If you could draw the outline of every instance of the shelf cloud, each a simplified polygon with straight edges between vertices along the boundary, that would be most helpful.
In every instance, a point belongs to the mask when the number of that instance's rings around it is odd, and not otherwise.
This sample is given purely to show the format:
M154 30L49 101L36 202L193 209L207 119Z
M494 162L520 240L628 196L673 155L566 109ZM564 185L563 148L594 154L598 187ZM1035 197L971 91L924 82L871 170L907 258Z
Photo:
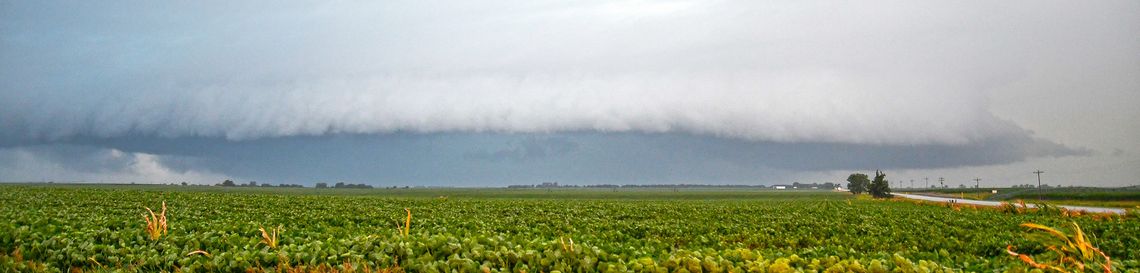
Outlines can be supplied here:
M331 4L305 5L199 5L152 7L116 3L109 5L16 3L5 9L0 112L7 139L61 139L81 135L111 137L131 134L220 137L235 140L334 133L456 132L541 133L573 131L687 133L761 141L878 144L962 144L990 137L1028 134L1023 129L988 112L986 89L1017 78L1036 53L1055 49L1047 45L1018 49L1029 41L1066 39L1067 32L1008 36L1036 28L1048 14L1007 17L1000 5L983 9L957 4L937 7L901 2L890 9L836 7L798 2L779 4L691 1L597 1L571 6L549 3L489 2L435 5L413 1L352 6ZM978 22L965 22L946 10L981 13ZM92 10L75 15L74 9Z
M383 77L354 81L299 83L283 86L231 86L184 90L168 90L159 94L114 91L81 103L42 95L26 100L12 100L3 110L13 137L59 139L77 136L114 137L135 134L175 137L188 136L221 137L232 140L345 133L359 134L464 132L537 133L586 131L609 132L688 133L747 140L789 142L824 142L870 144L961 144L984 138L1028 133L1011 123L999 120L980 107L961 109L956 105L982 105L981 97L965 92L904 92L885 87L861 86L866 80L833 79L828 76L789 76L753 79L734 75L615 76L545 77L541 76L433 77Z

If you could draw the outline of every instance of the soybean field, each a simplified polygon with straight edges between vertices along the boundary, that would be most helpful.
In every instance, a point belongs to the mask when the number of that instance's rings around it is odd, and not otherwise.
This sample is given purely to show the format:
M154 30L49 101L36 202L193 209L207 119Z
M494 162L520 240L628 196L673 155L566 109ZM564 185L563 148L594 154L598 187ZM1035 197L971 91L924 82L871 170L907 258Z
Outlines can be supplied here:
M352 190L338 189L222 189L215 187L130 186L0 185L0 272L518 272L522 273L565 272L1020 272L1079 268L1041 237L1051 235L1025 223L1049 227L1075 241L1078 231L1088 246L1077 244L1074 251L1088 251L1091 256L1075 259L1087 272L1138 272L1140 264L1140 222L1135 215L1092 215L1045 209L978 208L859 197L844 192L707 189L651 189L629 190L591 189L395 189Z

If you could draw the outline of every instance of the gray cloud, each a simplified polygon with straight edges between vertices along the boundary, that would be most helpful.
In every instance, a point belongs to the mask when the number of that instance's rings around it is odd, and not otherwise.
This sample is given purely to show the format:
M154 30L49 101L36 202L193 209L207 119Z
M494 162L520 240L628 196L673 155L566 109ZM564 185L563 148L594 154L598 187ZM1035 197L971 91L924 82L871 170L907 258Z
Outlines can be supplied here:
M412 1L361 5L252 3L246 5L194 4L151 6L130 4L8 3L3 11L0 95L0 125L8 142L81 136L115 137L129 135L224 137L233 140L334 133L457 132L540 133L575 131L689 133L759 141L876 144L960 144L1029 134L1018 126L995 117L988 111L986 89L1024 77L1035 60L1044 57L1106 50L1132 54L1135 28L1126 25L1129 9L1092 5L957 3L938 5L898 2L886 9L799 2L779 3L680 1L599 1L574 4L497 2L430 4ZM1084 21L1054 20L1068 13L1099 14ZM1064 47L1053 42L1086 39L1080 47ZM1086 31L1115 22L1126 27Z
M464 153L464 158L474 160L489 160L493 161L508 160L519 162L527 160L539 160L550 157L562 156L575 150L578 149L579 144L571 141L563 137L546 137L542 138L531 136L519 141L512 141L503 148L494 151L480 150Z
M184 167L199 166L200 161L195 158L122 151L118 149L66 144L54 145L40 145L11 148L0 148L0 181L9 182L58 182L173 183L187 182L198 184L211 184L222 180L225 176L198 168L192 169L172 167L179 164Z
M569 183L772 183L795 178L796 173L859 169L903 170L986 166L1021 162L1034 157L1058 157L1087 156L1091 152L1030 138L989 139L973 144L882 145L866 144L757 142L682 134L596 133L546 134L465 134L444 134L337 135L314 137L267 138L234 142L219 138L181 138L173 139L153 137L91 138L73 140L73 144L36 146L49 148L24 149L47 162L57 162L68 169L87 170L99 168L106 172L129 170L130 161L106 160L109 153L152 155L170 174L191 172L221 174L273 183L311 183L319 181L346 181L388 185L502 185L554 180ZM0 180L9 179L10 174L4 174Z

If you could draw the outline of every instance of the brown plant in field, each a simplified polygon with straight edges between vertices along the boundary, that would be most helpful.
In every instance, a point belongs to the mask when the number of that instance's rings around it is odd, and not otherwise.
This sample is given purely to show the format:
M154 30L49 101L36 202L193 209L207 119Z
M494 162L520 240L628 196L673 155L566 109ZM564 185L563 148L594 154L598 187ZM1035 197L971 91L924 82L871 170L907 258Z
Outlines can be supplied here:
M197 254L203 255L210 258L211 254L205 251L201 250L196 250L186 254L185 256L191 256Z
M955 211L961 211L961 206L959 203L955 202L951 201L953 202L949 202L945 203L948 208L950 208Z
M401 233L404 237L408 237L410 230L410 225L412 217L412 214L409 208L405 208L405 210L407 214L406 220L402 230Z
M103 265L97 261L94 257L93 255L92 257L88 257L87 261L89 261L93 263L96 267L103 267Z
M31 272L50 272L49 269L54 269L53 267L49 267L45 264L40 262L29 260L25 260L23 256L20 248L16 248L12 253L7 254L0 252L0 265L18 265ZM9 269L6 269L10 271L3 271L5 269L0 269L1 272L16 272Z
M281 273L405 273L404 269L397 264L390 267L374 269L366 264L359 268L350 262L346 262L341 265L342 270L328 264L324 264L313 266L292 266L287 263L280 264L276 267L274 272ZM248 272L268 272L264 269L260 268L251 268L246 270Z
M1032 267L1040 269L1051 269L1060 272L1068 272L1068 271L1058 267L1047 264L1043 264L1035 262L1033 258L1028 255L1022 254L1017 253L1012 250L1013 245L1007 245L1006 252Z
M1124 209L1124 213L1121 216L1121 218L1136 218L1140 217L1140 206L1136 206L1135 208L1128 208Z
M1040 243L1049 251L1040 255L1046 262L1037 262L1032 256L1015 252L1012 245L1008 245L1006 249L1007 254L1013 256L1034 268L1059 272L1083 272L1087 269L1093 270L1102 269L1106 273L1111 273L1111 259L1102 251L1091 244L1076 222L1071 222L1073 235L1069 235L1061 231L1040 224L1024 223L1019 226L1028 228L1028 232L1038 232L1027 235L1032 239ZM1040 232L1044 232L1043 237Z
M1085 213L1088 215L1093 219L1098 221L1109 220L1114 220L1114 218L1117 220L1124 220L1126 216L1122 214L1118 214L1110 212L1105 212L1107 213Z
M259 231L261 232L262 240L260 243L267 245L271 249L276 249L278 245L278 236L281 231L283 227L280 224L278 227L271 229L272 233L266 231L263 227L259 227Z
M564 252L573 252L574 250L574 243L572 239L573 238L569 238L569 243L567 243L567 238L561 237L560 238L560 244Z
M1014 214L1025 214L1031 211L1024 201L1019 199L1014 202L1001 202L998 207L1000 211L1007 213Z
M146 223L145 231L151 240L157 240L168 231L165 200L162 203L162 211L158 214L154 213L149 207L144 207L150 215L142 214Z

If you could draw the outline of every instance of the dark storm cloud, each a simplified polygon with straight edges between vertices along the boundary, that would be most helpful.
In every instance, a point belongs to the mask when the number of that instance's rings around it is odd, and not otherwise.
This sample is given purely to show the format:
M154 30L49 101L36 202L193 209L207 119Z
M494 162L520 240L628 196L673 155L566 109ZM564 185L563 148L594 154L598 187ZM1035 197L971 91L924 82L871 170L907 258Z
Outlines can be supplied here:
M182 160L163 160L166 168L176 173L197 170L254 178L264 182L307 183L338 180L389 185L425 184L438 185L501 185L539 181L653 183L707 182L712 183L768 183L788 172L821 171L841 169L909 169L978 166L1016 162L1035 156L1087 155L1089 151L1073 149L1031 138L992 139L968 145L935 144L886 146L863 144L758 142L704 137L685 134L573 133L548 135L486 134L448 134L338 135L319 137L294 137L263 139L234 142L219 138L189 138L171 139L147 137L78 140L73 145L85 147L107 147L127 153L160 154ZM72 153L62 149L53 153L63 156Z
M512 160L516 161L535 160L553 156L561 156L578 149L578 143L573 142L563 137L547 138L541 138L532 136L519 141L515 141L508 144L507 147L493 151L474 151L463 154L465 158L473 160L490 160L494 161L503 160Z

